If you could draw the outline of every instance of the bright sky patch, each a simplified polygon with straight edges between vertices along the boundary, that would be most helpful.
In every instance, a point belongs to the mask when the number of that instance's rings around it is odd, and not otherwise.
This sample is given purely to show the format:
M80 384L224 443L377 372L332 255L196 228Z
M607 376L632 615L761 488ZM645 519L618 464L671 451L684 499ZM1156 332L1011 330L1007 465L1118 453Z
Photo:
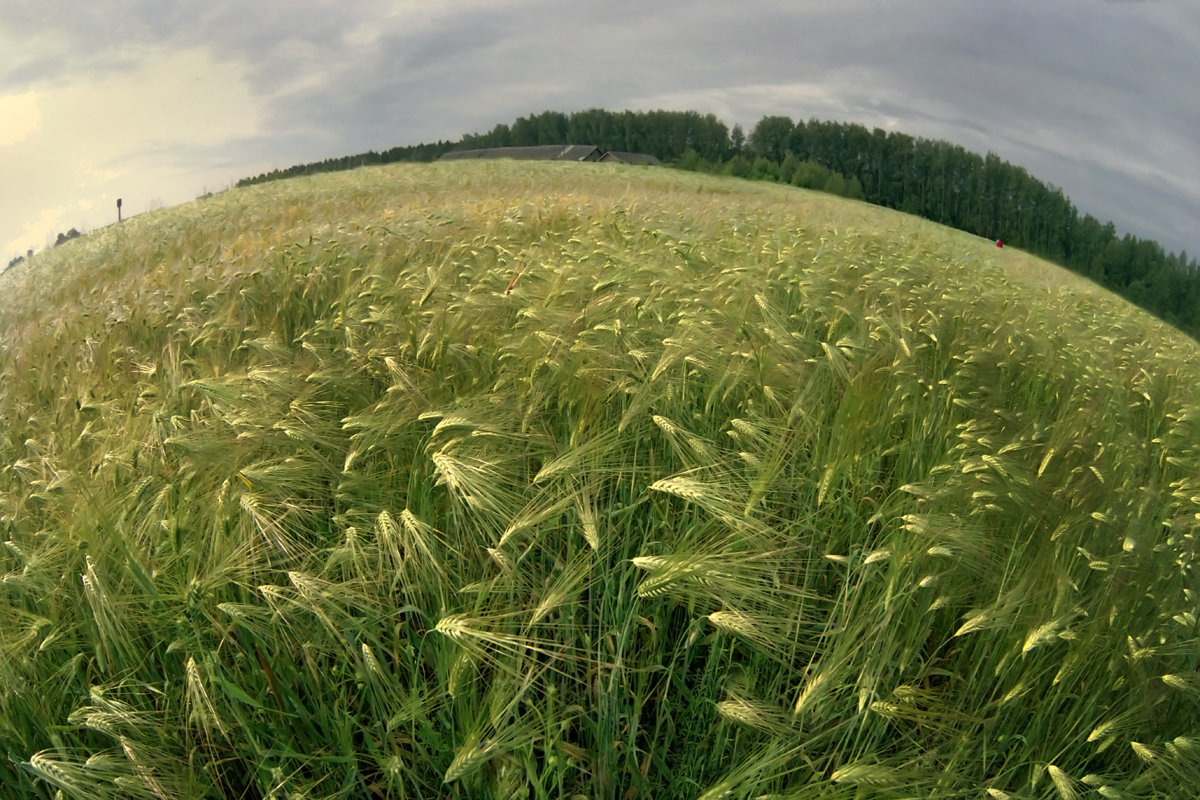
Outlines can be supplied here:
M31 91L18 95L0 96L0 146L12 145L22 141L38 131L42 118L37 102L37 94Z

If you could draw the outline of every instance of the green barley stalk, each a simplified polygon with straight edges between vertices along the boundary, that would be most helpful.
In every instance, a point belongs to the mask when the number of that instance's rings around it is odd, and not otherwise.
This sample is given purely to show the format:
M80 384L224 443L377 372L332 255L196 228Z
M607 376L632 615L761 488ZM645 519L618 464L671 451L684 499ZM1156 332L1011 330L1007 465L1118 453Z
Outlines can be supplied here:
M1200 795L1196 668L1200 418L1197 344L1092 285L1025 256L912 218L802 190L705 175L557 163L447 163L362 169L234 190L102 229L0 277L0 783L10 797L342 797L849 798L870 796L1161 797Z

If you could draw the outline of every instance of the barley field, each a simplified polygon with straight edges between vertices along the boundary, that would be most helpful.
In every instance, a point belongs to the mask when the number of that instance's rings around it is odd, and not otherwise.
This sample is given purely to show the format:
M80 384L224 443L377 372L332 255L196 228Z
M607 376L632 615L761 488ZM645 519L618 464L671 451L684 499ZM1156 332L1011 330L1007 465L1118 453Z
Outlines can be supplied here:
M881 209L779 186L645 168L496 162L388 166L266 184L134 218L37 255L0 278L0 782L5 797L113 799L554 798L752 800L1193 798L1200 795L1200 575L1200 347L1098 288L1007 248Z

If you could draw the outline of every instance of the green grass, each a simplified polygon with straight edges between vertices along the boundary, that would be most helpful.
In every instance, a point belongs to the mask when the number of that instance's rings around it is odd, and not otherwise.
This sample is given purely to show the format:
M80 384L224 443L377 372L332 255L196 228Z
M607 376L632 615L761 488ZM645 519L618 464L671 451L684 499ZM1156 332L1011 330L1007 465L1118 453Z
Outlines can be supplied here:
M43 254L0 278L0 540L0 785L14 798L788 798L1190 798L1200 794L1200 693L1196 559L1200 496L1200 353L1195 343L1095 287L1006 248L876 208L790 189L671 172L586 165L454 163L359 170L254 187L133 219Z

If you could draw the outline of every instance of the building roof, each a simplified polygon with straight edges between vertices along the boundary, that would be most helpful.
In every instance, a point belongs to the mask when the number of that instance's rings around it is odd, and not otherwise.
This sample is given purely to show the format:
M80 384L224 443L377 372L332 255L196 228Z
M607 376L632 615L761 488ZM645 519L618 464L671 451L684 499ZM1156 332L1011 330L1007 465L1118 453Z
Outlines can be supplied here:
M585 161L596 161L608 163L621 163L643 165L660 165L659 159L649 154L615 151L601 152L597 147L589 145L566 145L517 146L451 151L443 154L439 160L498 159L502 158L526 160Z
M620 163L644 165L656 165L661 163L655 156L649 154L614 151L609 151L599 158L600 162L613 163Z
M544 145L538 146L489 148L473 150L450 151L442 155L440 160L489 159L504 158L530 160L589 161L599 161L602 154L597 147L586 145Z

